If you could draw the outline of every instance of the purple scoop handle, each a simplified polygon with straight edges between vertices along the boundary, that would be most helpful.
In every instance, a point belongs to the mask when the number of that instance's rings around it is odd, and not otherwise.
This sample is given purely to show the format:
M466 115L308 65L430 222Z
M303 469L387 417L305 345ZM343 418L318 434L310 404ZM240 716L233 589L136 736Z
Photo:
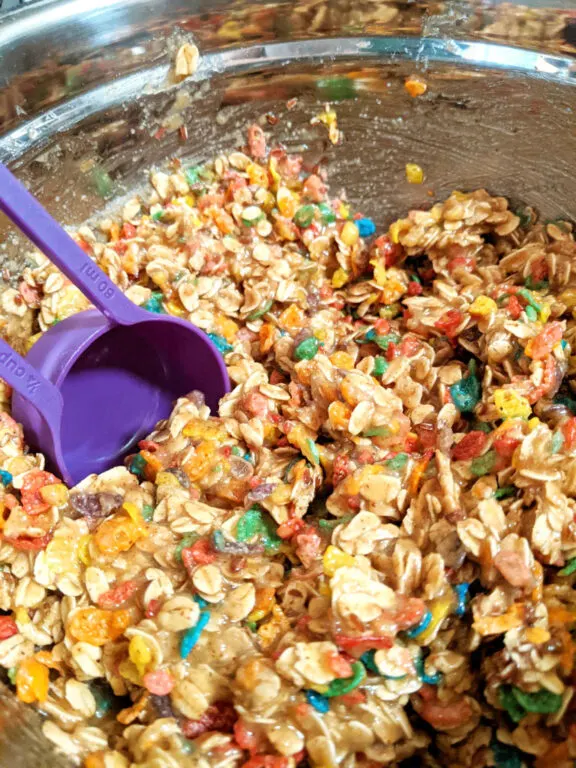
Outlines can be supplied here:
M122 325L130 325L142 319L141 312L120 290L51 216L23 185L5 166L0 163L0 209L83 293L99 311L115 323Z
M48 424L56 428L60 421L63 406L63 402L61 394L57 387L44 377L20 355L14 351L8 343L0 338L0 378L7 382L10 386L35 407L45 419Z

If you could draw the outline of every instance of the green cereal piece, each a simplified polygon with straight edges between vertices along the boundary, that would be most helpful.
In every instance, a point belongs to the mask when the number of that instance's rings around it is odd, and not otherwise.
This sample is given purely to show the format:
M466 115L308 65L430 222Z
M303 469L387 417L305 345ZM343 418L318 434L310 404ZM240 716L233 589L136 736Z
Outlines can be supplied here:
M315 209L314 205L302 205L296 212L294 216L294 221L298 227L305 228L309 226L313 221L315 217Z
M320 455L316 444L311 438L307 438L306 443L313 460L314 465L318 466L320 463Z
M144 504L142 511L142 516L145 521L148 522L152 521L154 513L154 507L148 504Z
M364 665L358 661L352 664L353 674L351 677L342 679L333 680L330 684L327 691L322 694L329 698L344 695L352 691L362 683L366 676L366 671Z
M258 319L268 312L273 304L273 300L268 300L259 308L254 311L249 315L248 314L247 320L252 321Z
M404 468L409 458L408 454L404 453L399 453L391 459L385 461L386 466L394 470L400 470Z
M525 312L527 317L529 321L534 322L538 319L538 315L537 311L531 306L529 305L525 308Z
M374 361L373 376L378 377L383 375L387 370L390 364L381 356L377 356Z
M518 723L522 720L526 713L523 707L519 704L512 691L512 686L504 685L498 689L498 696L501 706L505 709L512 720L516 723Z
M485 454L472 460L470 467L470 470L473 475L480 477L492 472L496 461L497 455L494 450L490 450Z
M566 576L570 575L576 571L576 556L575 558L570 559L564 568L563 568L557 573L562 576Z
M320 344L317 338L313 336L311 336L298 344L294 350L294 360L300 361L305 359L309 360L313 359L319 350Z
M240 519L237 524L236 533L236 539L241 542L246 541L262 531L263 524L262 511L256 507L253 507L246 512Z
M563 698L560 694L555 694L545 689L542 689L534 693L528 693L512 685L512 692L514 697L520 706L528 713L551 714L559 710L562 705Z
M201 537L196 533L189 533L184 536L178 544L175 549L174 556L177 562L182 562L182 550L191 546Z
M525 288L522 288L517 291L517 295L522 296L528 303L532 308L538 312L542 311L542 305L537 302L534 298L531 292Z
M321 220L323 224L328 224L336 222L336 214L328 204L324 203L321 203L317 206L321 216Z
M562 447L564 443L564 436L561 430L556 430L553 434L551 442L551 453L554 454L558 453Z
M515 495L518 489L513 485L509 485L497 489L494 493L494 497L497 499L507 498Z

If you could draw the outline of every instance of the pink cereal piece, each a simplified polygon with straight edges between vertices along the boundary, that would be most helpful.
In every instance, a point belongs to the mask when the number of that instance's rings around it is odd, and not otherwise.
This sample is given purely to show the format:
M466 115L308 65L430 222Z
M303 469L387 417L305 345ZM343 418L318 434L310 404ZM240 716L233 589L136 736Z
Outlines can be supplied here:
M169 694L174 687L175 682L173 676L166 670L161 669L146 673L143 677L143 682L146 689L152 694L161 696Z
M248 130L248 144L250 153L253 158L257 160L261 160L265 158L266 154L266 140L265 135L261 127L256 124L252 124Z
M533 581L533 577L529 568L523 560L520 554L512 551L500 551L494 559L494 565L504 578L514 587L522 587L529 586Z
M323 202L327 192L326 186L320 177L315 174L310 175L304 183L303 188L304 196L315 202Z

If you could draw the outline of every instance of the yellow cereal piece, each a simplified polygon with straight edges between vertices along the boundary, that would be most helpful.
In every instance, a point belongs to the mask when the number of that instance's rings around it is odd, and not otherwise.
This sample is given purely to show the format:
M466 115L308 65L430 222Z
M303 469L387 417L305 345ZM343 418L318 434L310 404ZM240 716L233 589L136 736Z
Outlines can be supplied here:
M168 313L171 315L179 317L187 317L188 313L184 308L179 301L171 300L165 303L165 307Z
M180 483L176 477L172 472L161 471L157 473L155 480L156 485L170 485L176 487L180 487Z
M430 623L426 629L418 635L417 642L422 645L427 643L434 635L437 629L448 615L450 614L455 604L454 599L452 594L448 593L447 594L434 600L429 606L432 617Z
M14 612L14 618L17 623L21 625L28 624L31 620L28 613L27 609L23 607L17 607Z
M350 214L350 210L349 205L343 202L340 202L338 213L341 218L343 219L347 219Z
M540 322L545 323L549 318L551 314L551 308L550 304L543 304L542 308L539 313L539 318Z
M424 179L424 173L422 169L419 165L412 163L407 163L405 168L406 176L407 181L412 184L421 184Z
M61 506L67 502L69 493L67 487L63 484L59 483L44 486L38 491L43 501L53 506Z
M334 273L332 277L332 287L337 289L342 287L349 281L350 275L345 269L339 268Z
M393 243L399 243L399 238L402 225L402 220L398 220L392 223L389 228L389 233Z
M193 194L189 194L184 197L184 201L188 207L193 208L194 208L196 204L196 200L194 195Z
M346 221L344 225L340 234L340 238L345 245L349 247L354 246L358 242L359 238L359 232L358 228L354 222L350 221Z
M497 305L495 301L489 297L484 295L482 295L477 297L469 307L469 313L473 315L486 316L493 314L497 311Z
M129 645L129 658L135 666L140 676L142 676L146 671L153 658L153 654L149 644L142 635L136 635L131 638Z
M330 544L323 555L323 565L324 573L331 578L339 568L347 566L352 567L356 565L356 562L354 557L344 552L340 549Z
M269 648L282 633L286 632L290 625L281 609L278 605L274 605L271 620L260 626L257 632L263 649Z
M246 171L248 175L250 184L255 185L267 189L269 185L268 171L263 167L254 163L250 163L247 168Z
M276 505L283 505L288 504L291 498L292 490L292 485L284 483L279 483L276 487L272 494L268 497L271 502Z
M378 261L374 266L374 278L376 282L379 286L384 286L386 283L386 270L385 265Z
M533 417L528 420L528 426L530 431L532 431L542 423L538 417Z
M300 199L286 187L279 187L277 194L277 203L280 214L288 219L292 219L296 211Z
M328 410L329 419L333 427L345 429L348 427L348 422L351 415L351 409L346 405L340 401L337 400L330 403Z
M222 314L221 314L216 317L215 325L217 332L225 338L230 343L234 343L239 328L238 324L231 319Z
M525 635L527 641L534 644L541 644L547 642L551 636L549 631L543 628L539 627L531 627L526 630Z
M148 536L149 532L145 521L140 510L134 503L128 502L123 502L122 508L128 515L135 524L140 535L143 536Z
M335 367L340 368L347 370L352 370L354 367L354 358L349 354L343 351L335 351L330 357L331 362Z
M520 395L516 391L509 389L497 389L494 393L494 402L502 418L519 418L528 419L531 413L531 408L530 404L526 398Z
M91 562L89 551L89 547L91 538L90 534L86 534L80 538L78 548L78 558L85 566L89 566Z

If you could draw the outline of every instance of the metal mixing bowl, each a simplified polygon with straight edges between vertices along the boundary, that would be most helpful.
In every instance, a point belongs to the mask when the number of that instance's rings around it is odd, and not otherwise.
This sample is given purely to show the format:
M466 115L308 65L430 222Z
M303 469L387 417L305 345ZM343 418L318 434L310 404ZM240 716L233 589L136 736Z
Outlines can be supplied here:
M199 162L244 143L245 127L260 118L273 139L303 153L310 164L327 164L333 191L345 187L352 202L381 227L408 208L427 206L454 190L481 187L512 198L514 206L535 205L546 218L576 218L576 89L575 28L570 12L487 4L481 0L437 2L358 0L281 0L272 3L243 0L166 0L152 5L148 0L43 0L0 19L0 160L9 163L60 220L69 225L97 215L146 179L145 168L177 160ZM40 750L32 755L35 738L14 719L11 734L0 740L0 766L54 765L54 759ZM5 222L0 221L0 260L5 281L22 270L27 249ZM175 85L169 74L175 51L183 41L195 41L202 53L201 66L194 77ZM335 102L344 142L335 147L311 121L325 101ZM413 100L404 89L404 77L419 71L429 85L427 95ZM421 165L426 176L424 185L408 185L404 172L407 161Z

